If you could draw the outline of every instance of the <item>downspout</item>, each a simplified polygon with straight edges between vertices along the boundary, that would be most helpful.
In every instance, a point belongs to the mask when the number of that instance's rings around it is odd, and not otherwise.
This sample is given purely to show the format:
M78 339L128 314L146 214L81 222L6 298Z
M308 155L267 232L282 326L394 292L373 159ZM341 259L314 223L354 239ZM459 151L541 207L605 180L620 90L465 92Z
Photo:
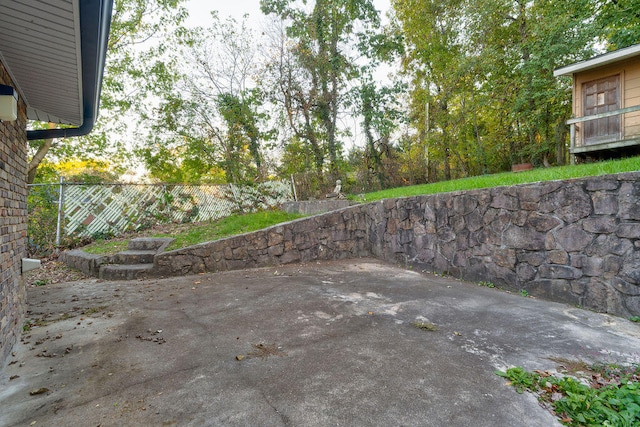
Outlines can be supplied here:
M80 1L82 69L82 84L83 120L80 127L35 130L27 131L27 140L35 140L72 137L85 135L91 132L95 124L98 115L103 73L104 71L113 4L113 0L98 0L98 7L94 2L86 1Z

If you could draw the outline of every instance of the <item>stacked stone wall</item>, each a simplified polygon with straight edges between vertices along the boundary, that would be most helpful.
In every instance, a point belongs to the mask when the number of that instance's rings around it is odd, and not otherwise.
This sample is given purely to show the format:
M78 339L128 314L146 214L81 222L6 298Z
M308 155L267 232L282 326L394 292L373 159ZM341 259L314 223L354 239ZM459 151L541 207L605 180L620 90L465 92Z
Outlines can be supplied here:
M385 200L299 220L257 232L157 255L155 261L158 274L171 275L269 266L297 262L371 256L418 269L452 275L466 280L490 282L498 287L622 316L640 315L640 172L579 179Z
M27 158L26 127L26 106L20 101L18 107L18 120L11 122L0 122L0 368L5 365L12 348L20 334L25 307L26 293L24 283L21 277L21 259L26 256L27 189L26 180ZM0 62L0 84L15 86L3 66Z
M191 274L208 271L212 272L271 266L296 262L353 258L370 255L367 240L367 219L362 205L294 221L255 232L219 240L156 255L154 259L157 274L162 275Z
M616 175L488 189L382 201L373 206L376 219L368 232L372 247L372 255L386 260L475 281L485 281L512 291L525 291L531 295L623 316L640 315L640 173L625 173Z

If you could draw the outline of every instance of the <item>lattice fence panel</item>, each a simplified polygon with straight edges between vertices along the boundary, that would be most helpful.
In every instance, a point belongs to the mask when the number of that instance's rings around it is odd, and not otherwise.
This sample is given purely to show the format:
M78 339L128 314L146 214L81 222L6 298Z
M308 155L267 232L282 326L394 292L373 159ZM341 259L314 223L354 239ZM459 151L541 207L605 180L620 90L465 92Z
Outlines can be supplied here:
M147 227L157 223L181 222L181 223L214 220L227 216L235 212L250 212L259 209L275 207L286 201L292 200L291 184L287 181L272 181L254 186L212 185L193 186L183 185L155 185L103 184L99 185L79 184L64 184L64 202L65 234L83 237L104 233L119 234L123 232Z

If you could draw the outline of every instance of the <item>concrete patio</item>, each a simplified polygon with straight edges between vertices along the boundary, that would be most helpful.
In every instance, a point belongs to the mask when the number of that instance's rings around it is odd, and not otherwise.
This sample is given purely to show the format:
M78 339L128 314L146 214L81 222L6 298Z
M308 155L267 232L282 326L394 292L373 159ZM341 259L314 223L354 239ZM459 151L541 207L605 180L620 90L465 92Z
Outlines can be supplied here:
M29 288L29 319L37 325L27 332L0 376L0 425L169 426L318 426L341 425L378 426L546 426L560 424L528 394L518 394L493 371L516 365L531 369L553 369L558 365L549 358L637 362L640 348L640 326L624 319L539 300L452 279L403 269L372 259L358 259L169 278L119 282L93 280ZM435 331L417 329L414 322L433 323Z

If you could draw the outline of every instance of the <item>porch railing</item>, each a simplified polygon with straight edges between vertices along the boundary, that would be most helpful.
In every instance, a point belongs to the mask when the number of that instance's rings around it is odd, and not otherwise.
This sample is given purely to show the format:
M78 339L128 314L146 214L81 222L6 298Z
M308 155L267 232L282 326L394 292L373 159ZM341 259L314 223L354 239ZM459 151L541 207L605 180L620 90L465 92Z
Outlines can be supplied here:
M625 114L640 111L640 105L637 105L620 109L597 114L575 118L570 119L566 122L570 127L570 153L572 154L582 150L578 150L586 145L584 144L577 144L576 137L576 124L608 117L617 116L621 116ZM614 141L602 144L595 144L600 148L616 148L621 145L616 145L630 137L629 135L619 135L621 136ZM632 137L640 138L640 135L633 135ZM630 143L634 143L635 140L630 139ZM620 132L624 134L624 127ZM613 144L616 146L606 146L609 144ZM572 157L572 163L573 161L573 155Z

